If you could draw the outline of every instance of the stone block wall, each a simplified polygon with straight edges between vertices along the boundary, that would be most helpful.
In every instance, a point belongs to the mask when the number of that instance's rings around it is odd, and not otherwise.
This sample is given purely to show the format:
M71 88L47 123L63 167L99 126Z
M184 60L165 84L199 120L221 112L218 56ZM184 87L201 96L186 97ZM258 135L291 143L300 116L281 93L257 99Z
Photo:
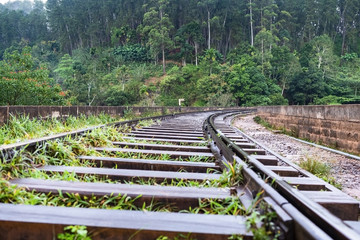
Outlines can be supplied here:
M276 127L283 128L294 133L300 138L320 143L346 151L360 154L360 105L331 105L329 106L282 106L260 107L257 108L257 115Z

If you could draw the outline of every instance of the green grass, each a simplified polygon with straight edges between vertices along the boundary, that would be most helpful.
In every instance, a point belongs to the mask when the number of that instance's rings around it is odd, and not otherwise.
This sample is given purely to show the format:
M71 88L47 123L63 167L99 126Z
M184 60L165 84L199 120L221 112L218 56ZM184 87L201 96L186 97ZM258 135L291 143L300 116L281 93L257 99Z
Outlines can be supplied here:
M259 116L255 116L253 119L255 122L263 126L268 129L274 129L272 125L264 120L260 117Z
M201 182L177 179L158 182L153 179L146 180L134 178L130 181L113 181L106 178L90 175L77 175L71 172L59 173L46 173L38 170L34 167L45 165L79 166L90 167L96 167L95 161L86 161L78 159L78 155L108 156L165 160L203 162L214 161L206 157L172 158L168 155L153 156L139 153L122 153L96 152L92 147L115 147L111 142L120 140L124 132L129 132L130 128L124 125L120 128L115 127L99 128L75 138L67 137L61 140L50 141L40 147L34 152L29 152L24 150L16 151L14 156L10 160L1 159L0 166L0 202L5 203L53 206L110 209L149 211L178 212L178 211L196 214L244 215L255 221L260 215L253 216L253 212L257 212L261 196L257 197L249 209L245 209L238 198L234 196L223 200L215 199L205 199L199 200L199 206L186 209L180 209L175 205L153 201L143 205L140 195L132 198L125 195L91 196L85 196L60 192L51 194L38 193L34 191L27 191L23 188L18 188L10 184L9 180L16 178L28 178L61 180L79 182L99 182L115 184L123 183L143 185L154 185L188 187L231 187L243 184L242 168L236 165L227 165L228 170L223 172L219 180L208 180ZM74 226L66 229L61 238L71 237L71 233L80 234L85 229ZM138 123L139 127L154 124L150 121ZM249 223L249 229L256 232L255 227ZM235 236L231 239L242 239ZM265 220L261 217L260 221Z
M101 114L97 116L84 116L76 117L70 116L66 119L63 120L59 119L46 119L48 120L31 119L27 116L14 117L12 116L7 124L0 126L0 145L13 143L31 139L36 138L42 137L59 133L71 131L78 129L114 122L122 120L119 118L115 118L105 114Z
M330 173L330 166L317 160L313 158L308 157L307 159L300 162L299 165L300 167L313 174L319 176L328 176Z
M287 131L284 127L277 127L271 124L260 117L259 116L255 116L253 119L256 123L261 125L267 129L271 131L277 130L275 131L280 131L280 133L295 137L298 137L296 133L296 132L291 131Z
M307 157L306 160L301 161L299 164L300 167L320 178L332 185L340 189L342 188L341 184L337 183L335 178L330 175L330 173L331 167L327 164L313 158Z

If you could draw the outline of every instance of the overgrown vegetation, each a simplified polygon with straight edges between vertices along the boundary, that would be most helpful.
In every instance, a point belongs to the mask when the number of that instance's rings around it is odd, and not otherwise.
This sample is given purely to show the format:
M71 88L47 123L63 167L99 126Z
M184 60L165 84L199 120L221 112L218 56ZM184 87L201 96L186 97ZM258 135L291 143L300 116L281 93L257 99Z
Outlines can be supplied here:
M41 193L34 191L29 191L11 184L11 179L18 178L46 179L79 182L118 184L122 183L144 185L177 186L186 187L234 187L244 183L241 171L241 167L235 164L226 164L228 170L222 173L220 178L216 180L195 181L179 179L159 181L154 179L145 180L136 177L127 181L112 180L106 177L100 177L93 175L78 175L73 172L55 173L56 172L47 173L36 168L45 165L78 166L87 167L101 167L101 164L88 160L79 159L78 156L84 155L103 156L112 156L141 159L146 158L162 160L183 161L214 161L210 158L194 157L173 159L167 155L151 156L142 154L120 153L111 154L105 151L99 152L94 150L94 147L105 146L114 147L112 141L117 141L131 130L127 125L119 127L98 128L81 136L75 138L67 137L61 140L55 140L38 147L37 151L31 152L24 150L14 151L13 156L2 156L0 164L0 202L4 203L38 205L89 208L148 211L177 212L183 212L195 214L205 214L238 215L248 216L248 229L259 236L269 235L271 229L266 223L267 219L271 222L272 218L268 217L264 218L259 215L254 216L254 212L259 211L259 205L262 199L262 192L258 194L250 208L246 209L242 204L237 196L232 196L225 199L199 199L198 206L185 209L180 208L174 204L167 204L153 200L149 203L143 203L141 195L135 197L119 194L111 194L103 196L89 195L81 195L77 193L67 193L60 190L55 193ZM88 233L85 226L68 226L57 237L62 240L79 239L91 239L91 233ZM137 124L139 128L153 124L153 121L142 121ZM232 239L241 239L241 236L232 236ZM210 169L208 173L217 172ZM161 239L168 239L165 235ZM187 235L179 236L179 239ZM266 224L262 226L260 222Z
M92 237L88 236L88 232L86 226L68 226L64 228L64 230L65 232L57 235L57 239L62 240L91 240L91 238Z
M342 188L341 184L338 183L335 178L331 176L330 172L331 168L327 163L324 163L320 161L310 157L307 157L307 158L299 163L299 166L309 172L322 179L332 185L340 189Z
M261 125L270 130L274 129L274 126L272 125L268 122L264 120L260 117L259 116L255 116L253 119L256 123Z
M287 130L283 127L277 127L271 124L265 120L263 119L259 116L255 116L253 119L255 122L261 125L267 129L271 131L278 132L276 133L280 132L280 133L295 137L297 137L298 134L294 131L289 131Z
M8 123L0 126L0 145L4 144L8 144L34 138L37 138L58 133L66 132L82 128L115 122L122 119L117 117L113 117L103 114L96 116L92 115L88 116L82 115L78 117L70 116L65 119L58 119L54 118L46 119L31 119L27 116L11 117Z
M0 104L40 104L123 105L177 105L178 98L184 98L187 106L240 106L294 104L332 104L359 103L360 72L358 68L360 60L358 14L360 0L336 1L309 1L299 0L277 1L192 0L184 1L155 0L149 1L101 1L92 0L85 4L79 0L58 1L50 0L45 2L14 1L0 5L0 30L3 34L0 43L0 84Z

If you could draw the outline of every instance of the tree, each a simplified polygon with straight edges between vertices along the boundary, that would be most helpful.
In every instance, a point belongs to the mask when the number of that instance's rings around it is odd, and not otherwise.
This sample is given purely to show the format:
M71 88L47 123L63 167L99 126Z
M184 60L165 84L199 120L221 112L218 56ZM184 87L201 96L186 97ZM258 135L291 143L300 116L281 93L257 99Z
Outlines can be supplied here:
M0 93L0 105L56 105L65 104L65 99L66 93L61 89L59 85L54 84L53 79L49 78L49 71L46 67L42 65L38 67L35 66L35 60L30 53L31 48L26 46L20 54L18 51L9 52L5 52L4 56L4 60L0 62L0 86L1 84Z
M120 66L122 67L118 67L114 70L116 77L121 85L122 85L122 91L126 90L125 89L125 84L129 79L130 75L130 71L128 67L124 65Z
M249 15L250 31L250 42L251 46L254 46L254 34L253 17L253 0L249 0L249 4L248 5L249 9L249 13L248 17Z
M155 7L151 7L148 12L144 13L143 26L142 32L144 35L148 35L148 40L147 45L149 46L155 60L161 51L161 55L162 53L163 74L167 74L166 73L165 50L171 49L173 45L173 42L170 37L170 32L173 28L169 18L165 12L165 9L168 3L168 0L155 0Z
M360 70L359 68L360 60L355 52L351 54L347 53L342 58L344 63L338 72L338 79L339 79L341 83L345 83L345 84L353 89L354 97L358 96L358 92L360 88Z
M207 46L209 50L211 47L211 16L212 12L216 7L217 2L218 4L218 0L201 0L203 1L198 1L198 5L206 10L207 16Z
M220 53L214 49L209 49L205 51L203 58L200 64L200 68L206 73L207 73L209 77L211 75L215 72L216 73L218 73L219 69L220 66L219 61L222 57Z
M65 88L69 88L69 86L73 84L73 82L75 79L74 62L72 58L69 54L65 54L61 59L57 67L54 71L54 73L56 73L57 82L62 85L64 85Z
M340 16L340 24L339 28L341 29L342 38L341 51L341 55L344 56L346 51L347 37L352 28L356 28L359 24L359 20L355 17L359 15L360 4L360 0L340 0L338 1L338 5Z
M332 40L326 35L322 35L313 39L310 43L312 45L313 51L313 56L312 60L315 66L322 71L323 75L322 75L324 79L327 75L334 75L336 70L334 68L336 65L337 59L333 52L334 47L333 44Z
M271 50L273 46L276 42L278 39L269 31L264 28L256 35L255 40L255 47L257 48L258 52L258 57L261 63L262 73L264 74L269 73L270 67L271 69L271 65L270 61L272 57Z
M239 59L238 63L231 66L225 75L226 82L228 85L231 92L235 98L238 106L245 106L266 105L271 102L269 96L270 94L265 76L258 70L255 63L250 56L244 55Z
M176 37L176 41L180 43L181 49L181 56L183 59L183 65L186 65L186 61L187 57L191 55L194 49L195 53L195 64L197 67L198 63L198 59L199 43L204 39L201 35L201 30L200 26L197 22L193 21L183 26L177 31Z
M328 86L322 76L322 72L315 67L311 66L309 67L311 68L305 69L293 77L291 81L289 89L287 93L291 104L296 104L305 105L313 103L315 99L324 97L328 94L329 90Z
M271 64L272 78L281 88L281 95L284 96L284 91L288 88L290 80L293 76L300 72L301 72L301 68L298 57L293 54L288 47L282 46L284 47L276 47L272 49L272 57L270 62Z

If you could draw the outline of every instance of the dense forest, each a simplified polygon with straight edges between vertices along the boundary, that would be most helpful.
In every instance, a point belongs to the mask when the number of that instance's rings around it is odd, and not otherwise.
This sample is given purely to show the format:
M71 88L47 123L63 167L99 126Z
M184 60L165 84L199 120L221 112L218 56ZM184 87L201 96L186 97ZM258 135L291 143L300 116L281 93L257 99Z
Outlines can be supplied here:
M297 104L335 104L360 103L358 92L360 85L360 0L65 0L29 1L25 0L0 5L0 105L34 104L103 105L176 105L179 98L184 98L187 106L239 106Z

